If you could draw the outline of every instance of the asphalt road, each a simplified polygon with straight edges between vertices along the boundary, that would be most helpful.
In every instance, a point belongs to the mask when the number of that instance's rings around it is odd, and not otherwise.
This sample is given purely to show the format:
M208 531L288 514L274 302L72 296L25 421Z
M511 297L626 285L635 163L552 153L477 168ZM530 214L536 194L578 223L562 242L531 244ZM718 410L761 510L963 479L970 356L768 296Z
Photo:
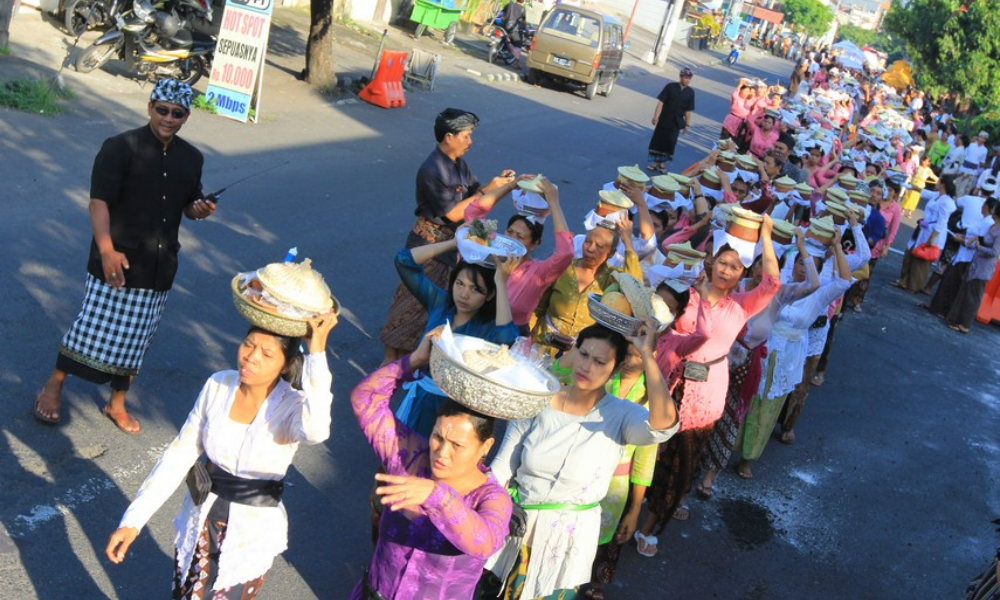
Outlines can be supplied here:
M144 122L142 92L129 88L119 96L83 87L69 114L47 119L0 109L0 181L4 182L4 217L0 222L5 268L0 271L0 376L6 391L0 410L0 598L40 599L165 598L169 592L176 493L148 525L123 566L103 559L103 547L136 489L183 422L206 376L232 366L245 323L233 309L228 284L232 274L281 259L293 245L322 271L345 310L331 341L330 363L335 375L334 425L328 443L300 450L288 478L289 550L276 561L259 598L345 598L370 555L367 496L377 462L358 431L346 401L353 385L381 359L377 335L397 279L391 262L412 223L414 171L433 147L432 117L447 105L465 107L483 118L467 160L484 180L506 168L545 174L559 184L571 223L578 223L619 164L644 163L654 97L668 72L633 61L612 96L588 102L579 94L519 84L491 85L458 69L464 55L442 73L435 93L408 93L406 109L387 111L362 104L332 106L288 84L267 97L269 117L253 128L197 113L182 134L205 151L208 190L285 160L290 164L227 193L215 218L203 223L184 222L181 267L163 323L129 398L146 431L135 438L122 435L98 412L108 392L78 380L67 384L62 427L43 427L30 419L31 400L52 366L60 337L79 309L90 230L86 207L90 164L103 138ZM691 499L692 519L670 525L655 560L626 550L608 598L911 600L959 597L968 579L980 570L998 542L988 521L1000 515L1000 405L998 329L978 325L970 336L956 335L915 307L916 299L884 285L900 264L895 254L878 265L865 311L841 324L826 385L813 391L793 447L771 444L749 483L724 474L711 503ZM738 71L702 65L696 73L698 115L676 161L682 168L700 157L715 138L738 73L784 78L791 63L751 55ZM678 61L695 60L677 48Z

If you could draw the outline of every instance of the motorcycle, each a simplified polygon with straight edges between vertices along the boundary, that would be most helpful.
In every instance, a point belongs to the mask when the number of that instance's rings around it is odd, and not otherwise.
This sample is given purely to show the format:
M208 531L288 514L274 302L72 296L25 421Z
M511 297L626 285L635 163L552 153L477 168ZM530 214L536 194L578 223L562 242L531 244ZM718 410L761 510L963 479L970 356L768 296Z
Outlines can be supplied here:
M519 40L515 41L503 24L501 11L486 28L486 36L489 42L488 57L488 62L492 64L498 58L508 65L512 65L519 60L520 49L529 48L534 36L535 31L525 24L523 19L519 20L516 27Z
M740 55L740 47L737 45L732 45L731 50L725 61L727 65L731 67L735 65Z
M104 0L70 0L66 5L64 18L66 28L73 36L78 37L88 30L101 27L106 28L114 27L115 22L115 16L122 12L129 10L126 6L130 0L113 0L109 3Z
M115 55L124 60L127 71L136 72L152 81L164 78L171 78L193 85L209 70L216 43L212 36L193 29L197 19L211 21L212 13L211 5L197 0L179 0L177 7L157 9L147 0L136 0L131 12L116 16L116 27L99 38L78 57L76 65L77 72L88 73L104 65Z

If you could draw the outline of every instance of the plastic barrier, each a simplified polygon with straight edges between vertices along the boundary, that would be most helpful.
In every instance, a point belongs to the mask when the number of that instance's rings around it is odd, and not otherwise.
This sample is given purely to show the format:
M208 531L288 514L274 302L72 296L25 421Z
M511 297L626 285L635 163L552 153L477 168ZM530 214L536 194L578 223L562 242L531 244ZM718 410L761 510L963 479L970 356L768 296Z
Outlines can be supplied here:
M382 56L374 78L359 94L359 98L374 105L386 108L402 107L406 105L402 82L407 56L407 52L385 51Z

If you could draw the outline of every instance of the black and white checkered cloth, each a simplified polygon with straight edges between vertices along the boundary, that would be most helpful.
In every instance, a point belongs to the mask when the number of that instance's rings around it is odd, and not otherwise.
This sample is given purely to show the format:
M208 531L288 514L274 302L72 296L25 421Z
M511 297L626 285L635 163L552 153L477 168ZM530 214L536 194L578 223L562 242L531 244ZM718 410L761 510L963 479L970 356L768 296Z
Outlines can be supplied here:
M169 291L161 292L145 289L126 289L117 290L88 274L84 301L78 317L63 339L61 349L62 354L97 370L115 375L134 375L138 373L144 355L158 327Z

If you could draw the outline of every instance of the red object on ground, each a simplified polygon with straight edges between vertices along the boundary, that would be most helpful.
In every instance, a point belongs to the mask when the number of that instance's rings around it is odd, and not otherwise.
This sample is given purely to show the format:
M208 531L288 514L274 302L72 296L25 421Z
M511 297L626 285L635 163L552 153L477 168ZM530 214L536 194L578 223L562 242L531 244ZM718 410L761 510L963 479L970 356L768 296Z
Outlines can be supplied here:
M988 324L992 321L1000 321L1000 268L998 268L990 282L988 282L977 316L978 321Z
M402 107L406 105L402 82L407 56L407 52L391 51L385 51L382 55L380 62L373 80L358 94L361 99L374 105L386 108Z

